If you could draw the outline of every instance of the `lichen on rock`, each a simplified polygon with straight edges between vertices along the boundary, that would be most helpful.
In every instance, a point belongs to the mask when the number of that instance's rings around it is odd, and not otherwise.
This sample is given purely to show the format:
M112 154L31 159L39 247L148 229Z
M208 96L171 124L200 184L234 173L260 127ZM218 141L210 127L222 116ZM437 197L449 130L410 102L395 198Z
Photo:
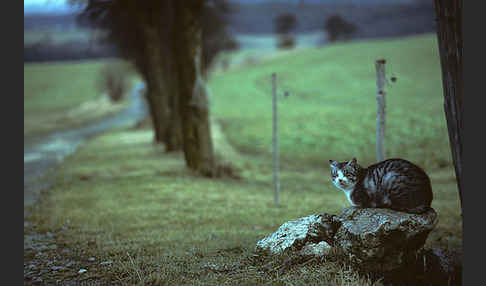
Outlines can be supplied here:
M411 214L387 209L350 207L342 210L341 215L337 216L325 213L311 215L284 223L278 230L257 243L257 248L266 250L273 254L278 254L288 249L297 251L303 255L309 255L322 256L326 255L331 247L336 247L348 258L350 263L370 271L388 271L399 268L413 259L418 251L423 247L429 233L437 224L437 213L432 209L422 214Z
M259 249L268 251L273 254L279 254L288 249L293 249L297 251L301 251L301 255L310 255L321 256L325 255L333 243L332 238L340 222L333 220L336 216L327 214L314 214L284 223L277 231L259 241L256 246Z

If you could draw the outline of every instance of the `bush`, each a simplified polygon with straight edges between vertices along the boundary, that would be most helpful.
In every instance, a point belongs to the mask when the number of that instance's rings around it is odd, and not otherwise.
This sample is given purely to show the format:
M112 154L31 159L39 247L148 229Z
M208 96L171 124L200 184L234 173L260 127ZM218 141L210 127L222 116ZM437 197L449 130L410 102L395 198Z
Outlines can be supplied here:
M294 14L287 13L283 13L274 19L274 23L275 27L275 31L278 37L277 42L277 47L281 49L288 48L293 48L295 45L295 39L293 35L292 36L292 31L296 28L297 24L297 19Z
M287 34L283 35L280 35L278 38L277 43L277 47L281 49L290 49L295 47L295 37L291 34Z
M123 99L128 89L129 75L129 67L124 63L117 62L113 63L113 62L105 65L100 71L100 76L98 84L98 87L101 92L106 93L112 102L118 102Z
M275 32L278 34L288 34L290 33L296 28L297 24L297 20L294 14L287 13L283 13L276 17L275 20Z
M352 34L354 34L357 30L357 26L354 24L345 20L344 18L339 15L332 15L326 19L324 26L324 31L328 34L328 38L330 42L334 42L338 40L346 40L350 38Z

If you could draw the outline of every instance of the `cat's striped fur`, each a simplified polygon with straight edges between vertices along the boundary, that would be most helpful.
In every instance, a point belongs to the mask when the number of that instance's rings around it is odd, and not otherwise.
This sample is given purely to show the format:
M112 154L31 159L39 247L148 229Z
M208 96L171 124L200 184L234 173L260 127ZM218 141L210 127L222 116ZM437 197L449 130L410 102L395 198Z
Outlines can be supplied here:
M422 213L429 210L433 197L430 179L423 169L408 161L403 159L390 159L371 165L366 168L361 167L357 162L355 157L347 162L338 162L333 160L329 160L331 168L331 174L334 185L343 191L352 205L361 207L376 208L385 208L412 213Z

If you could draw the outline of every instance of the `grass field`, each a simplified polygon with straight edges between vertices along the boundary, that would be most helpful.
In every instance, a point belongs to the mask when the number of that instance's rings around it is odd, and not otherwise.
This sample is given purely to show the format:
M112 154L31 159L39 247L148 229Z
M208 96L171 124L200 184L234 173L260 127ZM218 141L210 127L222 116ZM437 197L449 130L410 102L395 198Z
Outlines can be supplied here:
M282 273L278 270L286 257L273 258L253 253L256 242L274 231L284 222L314 213L338 213L349 204L343 194L332 185L329 176L328 159L345 160L354 155L365 165L374 161L375 114L376 110L374 60L383 57L388 60L387 69L398 77L398 83L388 89L387 156L403 157L424 166L431 178L435 197L432 205L439 215L439 224L427 239L426 247L460 248L462 244L462 220L442 107L442 95L437 47L433 34L406 39L344 44L303 51L287 52L255 64L213 74L210 80L214 144L217 154L231 163L241 178L208 179L195 176L185 168L182 154L165 154L161 146L153 146L151 129L132 129L118 130L96 138L79 148L77 152L66 160L56 174L56 186L45 193L31 217L37 231L54 233L58 247L44 252L52 261L60 253L76 262L62 273L48 273L46 279L97 279L123 285L353 285L373 285L366 277L357 275L341 262L328 259L296 263ZM273 207L271 151L271 91L270 74L277 71L280 91L290 90L291 96L280 101L281 183L280 207ZM83 277L76 273L81 267L88 270ZM24 253L24 261L32 258L36 253ZM108 265L99 265L99 261L113 261ZM95 257L97 262L88 262L88 257Z
M444 113L440 66L435 37L430 35L416 37L405 40L382 41L335 45L327 48L286 53L285 58L275 58L260 65L256 68L248 67L229 73L214 74L209 84L214 96L212 102L214 117L222 119L231 142L241 150L254 154L270 155L272 131L271 92L271 72L277 72L279 100L279 138L282 157L288 161L314 162L322 166L327 164L328 159L344 160L355 156L365 164L375 161L376 99L376 75L374 61L380 58L387 59L386 69L389 76L393 74L399 79L395 85L386 87L387 97L386 157L405 157L427 168L445 167L451 164L451 160ZM284 90L292 94L286 99L283 95Z
M43 28L45 29L24 30L24 45L29 45L39 43L41 42L53 44L64 44L70 42L87 42L91 41L95 42L96 37L103 35L103 31L96 31L85 29L76 29L62 30L50 28Z
M107 97L103 95L97 87L98 80L101 75L99 71L105 64L117 64L119 60L94 61L49 63L34 63L24 64L24 137L34 136L70 127L77 126L119 111L129 102L125 101L121 104L111 104Z

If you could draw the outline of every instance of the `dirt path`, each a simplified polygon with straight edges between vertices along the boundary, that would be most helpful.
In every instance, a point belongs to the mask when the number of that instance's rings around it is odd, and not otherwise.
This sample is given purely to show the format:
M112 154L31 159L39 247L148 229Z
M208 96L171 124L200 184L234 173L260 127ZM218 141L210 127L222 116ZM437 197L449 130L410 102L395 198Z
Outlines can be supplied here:
M65 157L73 153L84 141L110 129L118 127L132 125L145 117L147 112L141 93L142 85L138 84L132 93L132 102L130 106L113 116L98 122L74 129L55 133L32 141L24 142L24 285L79 285L82 281L86 286L101 282L102 278L90 277L89 273L79 273L75 276L66 275L67 269L86 269L96 264L102 267L110 264L94 260L82 261L76 260L77 255L66 246L56 245L56 236L67 230L67 226L57 232L40 233L30 219L31 209L36 207L35 203L38 199L41 191L49 189L55 182L54 177L50 172L60 165Z
M24 142L24 208L34 204L39 193L42 189L46 189L53 184L53 180L47 176L48 171L60 164L65 157L71 154L86 140L101 133L114 128L133 124L142 119L146 116L147 112L141 93L141 89L143 89L143 84L139 83L135 87L131 94L132 104L125 109L114 115L101 121L97 122L78 128L58 132L39 138L34 142Z

